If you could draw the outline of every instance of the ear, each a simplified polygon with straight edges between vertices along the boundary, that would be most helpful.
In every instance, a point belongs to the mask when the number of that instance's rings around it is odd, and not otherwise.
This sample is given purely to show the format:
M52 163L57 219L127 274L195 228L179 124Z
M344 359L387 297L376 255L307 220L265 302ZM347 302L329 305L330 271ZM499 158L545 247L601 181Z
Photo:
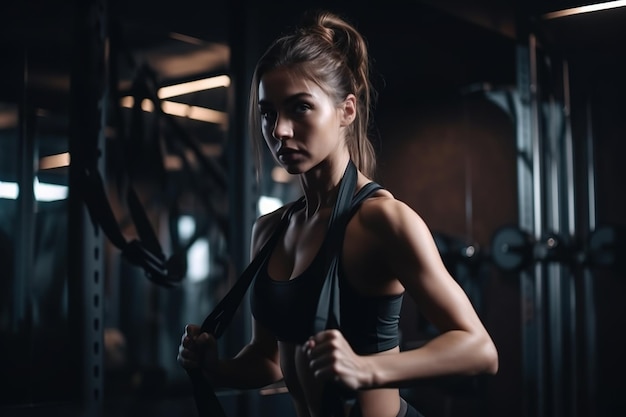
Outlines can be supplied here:
M349 94L346 98L342 103L340 107L341 113L341 126L344 127L349 125L355 120L356 116L357 109L356 102L356 98L354 94Z

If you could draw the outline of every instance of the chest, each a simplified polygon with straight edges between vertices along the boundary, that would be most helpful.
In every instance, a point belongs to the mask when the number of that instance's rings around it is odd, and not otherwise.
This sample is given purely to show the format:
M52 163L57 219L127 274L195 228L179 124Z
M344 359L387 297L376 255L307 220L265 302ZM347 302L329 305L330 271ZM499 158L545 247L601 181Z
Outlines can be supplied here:
M279 281L288 281L303 274L320 253L326 239L330 212L321 212L311 219L304 220L302 215L294 217L282 238L278 242L269 258L267 270L272 279Z
M307 219L299 212L294 215L282 238L278 241L267 262L267 273L274 281L290 281L306 273L313 267L317 267L329 253L329 246L340 258L340 266L346 280L359 292L363 295L379 295L383 293L396 292L397 288L389 288L389 283L394 280L386 266L383 256L384 250L381 246L381 239L370 230L362 226L358 213L351 218L343 231L343 241L339 244L328 237L328 225L332 210L322 210L314 217Z

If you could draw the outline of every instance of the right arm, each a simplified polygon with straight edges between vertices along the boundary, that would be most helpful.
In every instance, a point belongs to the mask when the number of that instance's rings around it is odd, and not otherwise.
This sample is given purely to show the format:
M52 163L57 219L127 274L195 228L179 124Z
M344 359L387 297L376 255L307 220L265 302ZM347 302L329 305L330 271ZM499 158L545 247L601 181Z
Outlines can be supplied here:
M253 332L250 342L243 347L237 355L232 358L219 359L216 339L207 333L201 333L198 325L187 325L179 348L178 361L184 369L188 369L201 367L203 372L216 387L224 387L244 389L259 388L281 380L283 376L280 367L278 345L274 336L253 318ZM283 209L278 211L261 217L255 222L252 232L251 256L255 256L278 223Z

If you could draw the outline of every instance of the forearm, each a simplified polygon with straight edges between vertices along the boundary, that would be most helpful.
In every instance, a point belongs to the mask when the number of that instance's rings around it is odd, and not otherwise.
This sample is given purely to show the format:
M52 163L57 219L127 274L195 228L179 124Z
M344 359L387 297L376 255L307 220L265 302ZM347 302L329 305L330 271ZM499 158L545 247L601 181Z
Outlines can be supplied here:
M282 374L279 364L274 360L262 354L252 345L246 345L235 357L227 359L223 359L218 362L216 374L211 377L213 384L218 387L245 389L259 388L278 381L282 378Z
M491 340L487 334L471 334L465 331L454 330L443 333L419 348L388 355L376 355L368 358L371 380L365 384L371 384L371 388L386 387L401 387L419 380L452 376L469 376L484 373L494 374L497 370L498 364L497 352Z

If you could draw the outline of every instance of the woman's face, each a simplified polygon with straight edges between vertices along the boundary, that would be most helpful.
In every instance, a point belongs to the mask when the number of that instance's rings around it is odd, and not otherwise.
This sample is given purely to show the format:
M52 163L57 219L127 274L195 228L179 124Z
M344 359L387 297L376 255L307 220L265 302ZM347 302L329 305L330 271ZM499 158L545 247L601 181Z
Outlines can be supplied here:
M263 135L267 145L275 158L289 173L298 174L306 172L331 156L347 150L345 143L345 127L353 121L354 101L352 95L342 103L336 105L330 96L315 83L286 68L278 68L264 74L259 83L259 106Z

